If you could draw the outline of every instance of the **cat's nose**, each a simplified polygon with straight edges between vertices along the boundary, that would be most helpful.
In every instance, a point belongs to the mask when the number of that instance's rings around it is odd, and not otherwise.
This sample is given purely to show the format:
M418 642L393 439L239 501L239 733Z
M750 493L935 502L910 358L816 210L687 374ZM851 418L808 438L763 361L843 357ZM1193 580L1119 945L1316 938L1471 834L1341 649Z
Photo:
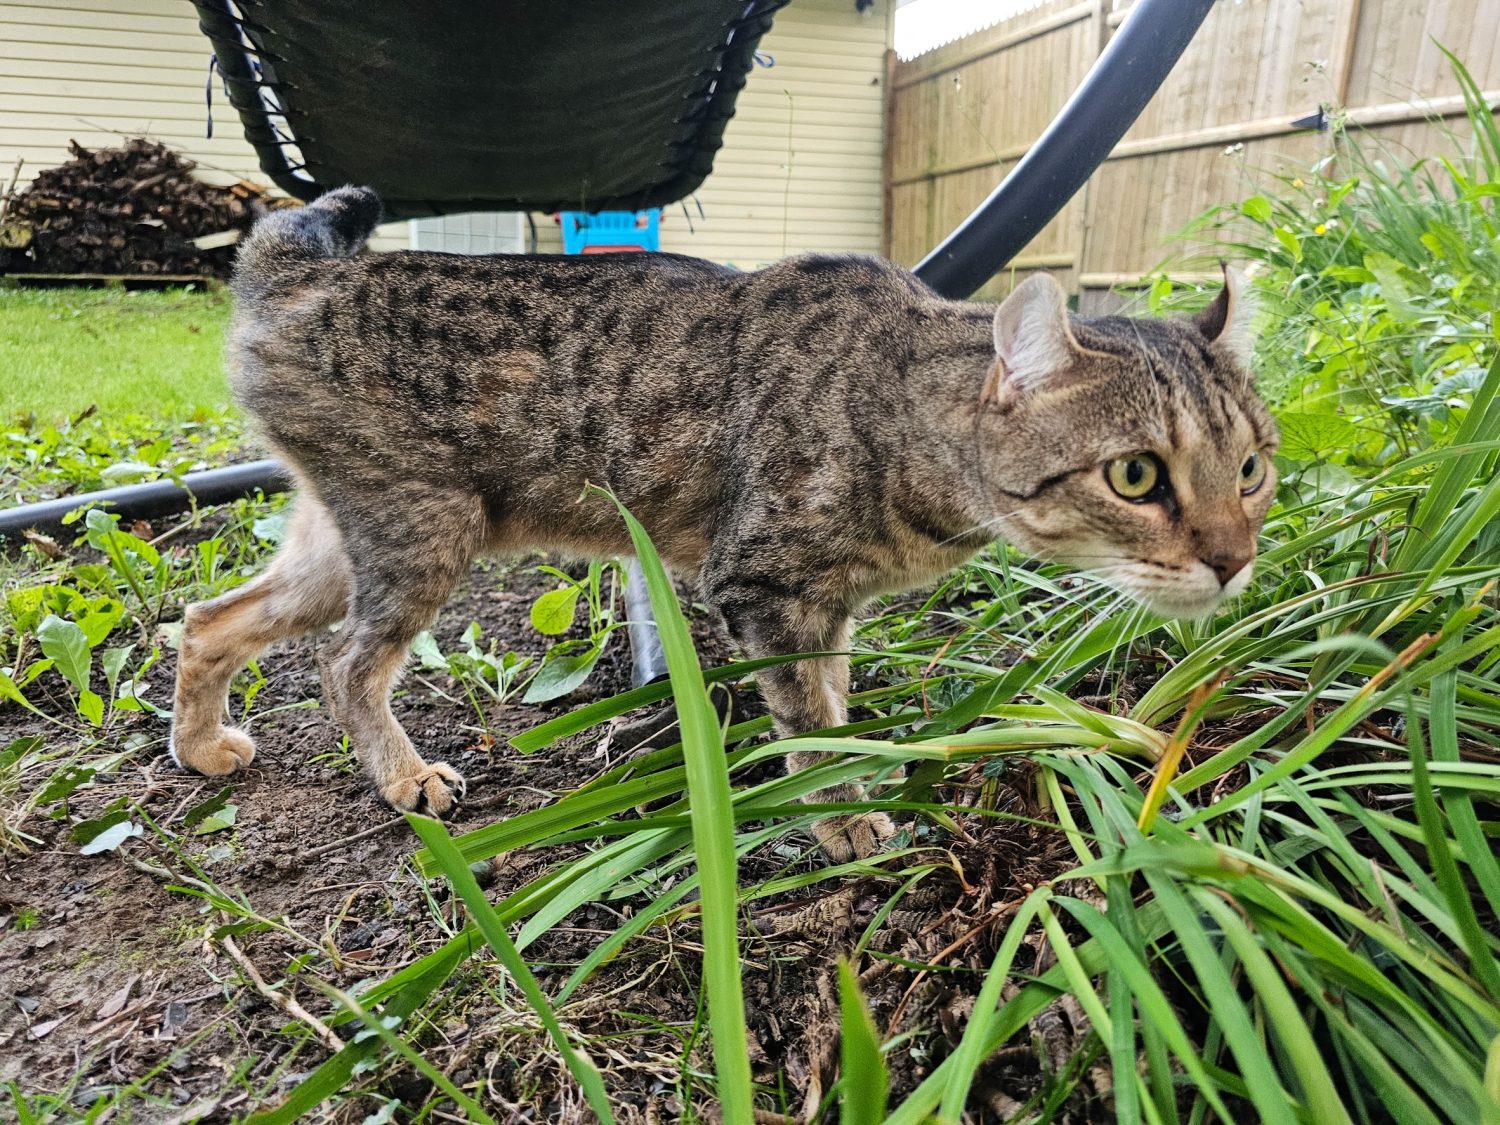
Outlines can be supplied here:
M1201 560L1214 571L1222 586L1228 584L1232 578L1248 565L1251 560L1247 557L1239 557L1221 553L1217 553Z

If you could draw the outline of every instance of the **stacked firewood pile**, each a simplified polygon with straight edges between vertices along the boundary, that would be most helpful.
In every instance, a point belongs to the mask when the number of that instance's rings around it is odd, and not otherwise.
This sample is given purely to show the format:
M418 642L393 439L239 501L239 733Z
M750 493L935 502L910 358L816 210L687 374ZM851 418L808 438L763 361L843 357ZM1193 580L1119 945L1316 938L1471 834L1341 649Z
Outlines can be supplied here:
M273 197L245 180L225 188L206 184L193 176L194 163L159 143L136 137L117 148L90 151L72 141L73 160L39 174L29 187L0 200L0 272L127 275L156 274L228 277L239 237L266 210L294 202Z

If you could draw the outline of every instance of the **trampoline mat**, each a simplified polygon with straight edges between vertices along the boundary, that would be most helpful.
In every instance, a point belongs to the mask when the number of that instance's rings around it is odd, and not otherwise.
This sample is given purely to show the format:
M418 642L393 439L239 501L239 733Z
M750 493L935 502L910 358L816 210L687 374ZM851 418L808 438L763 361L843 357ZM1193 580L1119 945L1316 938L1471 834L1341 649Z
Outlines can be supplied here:
M786 0L587 0L566 4L536 0L472 3L395 0L235 0L195 0L202 28L213 43L230 97L268 175L303 199L348 182L376 187L393 217L482 210L622 210L657 206L682 198L704 181L770 15Z

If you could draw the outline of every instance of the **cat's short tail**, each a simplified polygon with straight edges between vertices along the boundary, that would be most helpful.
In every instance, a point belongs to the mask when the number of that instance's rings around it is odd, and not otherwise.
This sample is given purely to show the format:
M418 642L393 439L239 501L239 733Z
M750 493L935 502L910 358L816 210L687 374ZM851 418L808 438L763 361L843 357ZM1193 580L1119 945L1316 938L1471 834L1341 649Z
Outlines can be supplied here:
M373 189L348 186L329 191L305 207L277 210L259 221L239 250L232 286L237 296L249 299L275 289L286 271L314 260L352 256L361 249L384 214L380 198Z

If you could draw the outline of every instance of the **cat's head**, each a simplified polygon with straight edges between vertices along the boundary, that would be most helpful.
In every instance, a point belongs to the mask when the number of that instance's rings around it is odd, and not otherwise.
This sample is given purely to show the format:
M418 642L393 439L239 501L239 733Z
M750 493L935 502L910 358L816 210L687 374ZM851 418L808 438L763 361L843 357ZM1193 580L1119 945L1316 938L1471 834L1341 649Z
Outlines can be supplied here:
M1088 570L1162 615L1202 616L1249 584L1257 540L1275 485L1276 425L1255 390L1249 368L1251 310L1239 278L1226 271L1225 287L1212 305L1193 319L1070 318L1060 286L1045 274L1025 280L996 311L994 322L996 360L982 391L986 490L1001 534L1021 549Z

